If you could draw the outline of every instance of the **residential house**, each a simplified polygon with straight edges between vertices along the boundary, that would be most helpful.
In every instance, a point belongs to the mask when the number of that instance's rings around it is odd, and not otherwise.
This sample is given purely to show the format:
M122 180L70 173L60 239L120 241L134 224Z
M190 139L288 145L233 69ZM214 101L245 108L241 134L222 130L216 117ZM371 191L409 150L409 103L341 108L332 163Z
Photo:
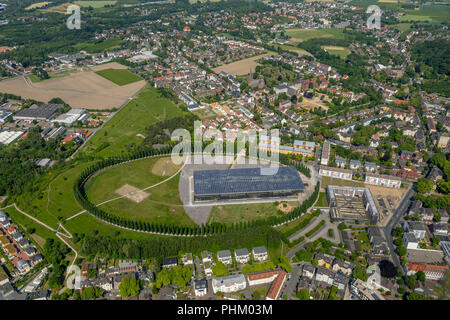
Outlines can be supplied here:
M322 282L330 286L333 285L335 274L332 270L325 268L321 267L317 267L315 276L315 280Z
M343 158L337 157L335 159L335 163L337 167L342 168L344 168L346 164L347 160Z
M202 251L201 254L203 264L204 263L208 262L211 263L212 261L212 254L210 252L206 251Z
M205 271L206 276L208 276L212 275L212 262L208 262L208 261L203 263L204 273Z
M410 232L408 233L404 233L403 235L403 239L404 243L408 250L409 249L417 249L419 248L419 244L416 237L415 237L414 233Z
M332 268L333 260L334 262L334 257L330 255L322 253L317 253L314 255L314 259L318 261L318 265L330 269Z
M313 266L309 264L305 264L303 265L302 274L303 276L312 279L314 279L316 268Z
M380 175L376 174L366 173L365 178L365 183L368 184L376 185L381 186L395 188L400 188L401 184L401 179L393 176L385 175Z
M235 258L238 263L246 263L249 261L250 257L248 249L244 248L240 249L235 250Z
M355 160L351 159L349 165L350 169L355 170L360 168L361 166L361 162L359 160Z
M225 264L226 265L232 264L232 258L231 251L229 250L221 250L223 251L218 251L217 254L218 261L219 261Z
M352 180L352 174L353 174L352 170L343 169L339 168L335 168L323 166L321 164L319 171L319 175L324 176L347 180Z
M268 253L267 249L263 246L259 246L261 247L256 247L252 249L253 257L254 260L259 261L264 261L268 259Z
M238 275L233 275L212 279L212 284L213 292L215 293L219 292L228 293L242 290L246 288L247 286L247 282L245 276L241 274L236 274Z
M163 260L162 267L164 268L168 268L173 267L178 265L178 261L177 257L171 257L167 258L164 258Z
M370 172L376 172L377 168L377 167L376 163L372 162L368 162L366 161L364 165L365 170L366 170Z
M348 276L350 276L354 267L354 266L351 262L341 260L337 258L333 261L332 269L333 271L342 273Z
M330 142L326 141L323 144L322 150L321 165L325 165L324 166L328 165L330 153Z
M424 239L426 232L426 227L425 223L418 221L404 221L403 226L405 232L412 232L418 240Z
M203 296L207 294L208 285L207 283L207 279L203 278L204 279L195 279L194 282L194 288L195 296Z
M193 257L192 253L186 253L182 258L182 264L185 265L193 265Z

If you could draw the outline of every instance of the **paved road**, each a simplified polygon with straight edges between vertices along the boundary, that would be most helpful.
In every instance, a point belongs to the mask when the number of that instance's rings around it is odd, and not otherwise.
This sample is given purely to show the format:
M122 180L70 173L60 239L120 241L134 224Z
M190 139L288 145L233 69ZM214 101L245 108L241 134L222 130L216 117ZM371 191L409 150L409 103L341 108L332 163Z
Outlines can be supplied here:
M385 237L389 248L393 263L397 266L401 266L399 258L395 252L395 248L393 244L392 233L393 230L400 220L404 215L411 203L411 200L416 193L411 187L407 192L399 204L396 210L394 211L392 216L384 228ZM402 273L403 271L402 267L401 269Z
M289 299L295 291L298 280L300 276L300 273L302 268L302 264L295 264L291 273L290 274L290 279L286 282L285 287L285 289L281 291L280 298L282 298L286 295Z

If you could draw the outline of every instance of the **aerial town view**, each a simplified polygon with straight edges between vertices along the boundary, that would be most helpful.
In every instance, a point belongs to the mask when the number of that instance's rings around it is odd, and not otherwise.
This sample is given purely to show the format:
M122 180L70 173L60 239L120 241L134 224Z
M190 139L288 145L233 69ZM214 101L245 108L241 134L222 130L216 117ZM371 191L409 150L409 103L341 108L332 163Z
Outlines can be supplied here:
M450 300L450 0L65 0L0 0L0 304L18 300L139 300L173 300L179 307L172 314L213 317L215 310L190 307L218 303L222 312L234 302L251 306L242 313L274 315L277 303L300 307L314 300L369 300Z

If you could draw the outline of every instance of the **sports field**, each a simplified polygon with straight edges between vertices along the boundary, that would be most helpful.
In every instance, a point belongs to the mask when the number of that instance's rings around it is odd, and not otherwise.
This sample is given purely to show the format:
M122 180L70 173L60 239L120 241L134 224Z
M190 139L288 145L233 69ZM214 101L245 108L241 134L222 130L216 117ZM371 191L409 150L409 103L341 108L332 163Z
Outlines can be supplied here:
M337 55L342 58L345 58L350 52L350 50L344 47L336 46L322 46L321 48L328 52L328 53L333 55Z
M119 216L137 219L142 219L143 221L179 224L194 224L184 211L178 192L179 174L175 174L182 166L176 166L170 161L171 171L175 173L170 176L164 177L152 172L162 173L161 168L161 158L150 158L148 159L143 159L119 165L102 171L87 181L85 188L90 201L98 205L106 200L117 199L100 206L105 211ZM121 197L117 191L123 188L126 184L149 195L138 202L125 196ZM170 160L170 157L163 158L162 164L167 162L163 160Z
M300 42L315 38L330 38L343 39L344 37L342 30L338 29L287 29L286 34L292 38L291 40L295 42Z
M169 100L160 96L159 92L154 87L147 87L135 98L131 101L122 109L98 132L86 143L82 150L85 153L100 157L104 157L113 156L127 151L126 145L138 145L142 143L142 137L136 134L146 135L145 128L157 122L186 114Z
M113 69L109 68L111 69L105 69L100 71L96 71L95 73L103 77L120 86L122 86L142 80L142 78L132 73L126 69Z

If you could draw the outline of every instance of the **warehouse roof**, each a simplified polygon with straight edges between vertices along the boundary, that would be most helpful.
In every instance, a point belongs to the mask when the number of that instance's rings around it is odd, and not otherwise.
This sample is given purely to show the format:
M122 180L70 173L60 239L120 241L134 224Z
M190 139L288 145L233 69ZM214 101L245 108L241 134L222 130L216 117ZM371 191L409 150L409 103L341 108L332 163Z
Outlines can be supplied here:
M194 193L198 195L224 194L248 193L278 191L300 191L304 190L304 185L297 171L294 167L279 167L276 173L272 175L261 175L261 168L247 168L216 170L208 170L194 171Z
M58 109L63 108L64 108L64 105L60 104L44 104L40 106L39 106L35 104L31 106L32 107L22 109L22 110L15 115L14 118L19 118L42 119L49 119L55 114Z

